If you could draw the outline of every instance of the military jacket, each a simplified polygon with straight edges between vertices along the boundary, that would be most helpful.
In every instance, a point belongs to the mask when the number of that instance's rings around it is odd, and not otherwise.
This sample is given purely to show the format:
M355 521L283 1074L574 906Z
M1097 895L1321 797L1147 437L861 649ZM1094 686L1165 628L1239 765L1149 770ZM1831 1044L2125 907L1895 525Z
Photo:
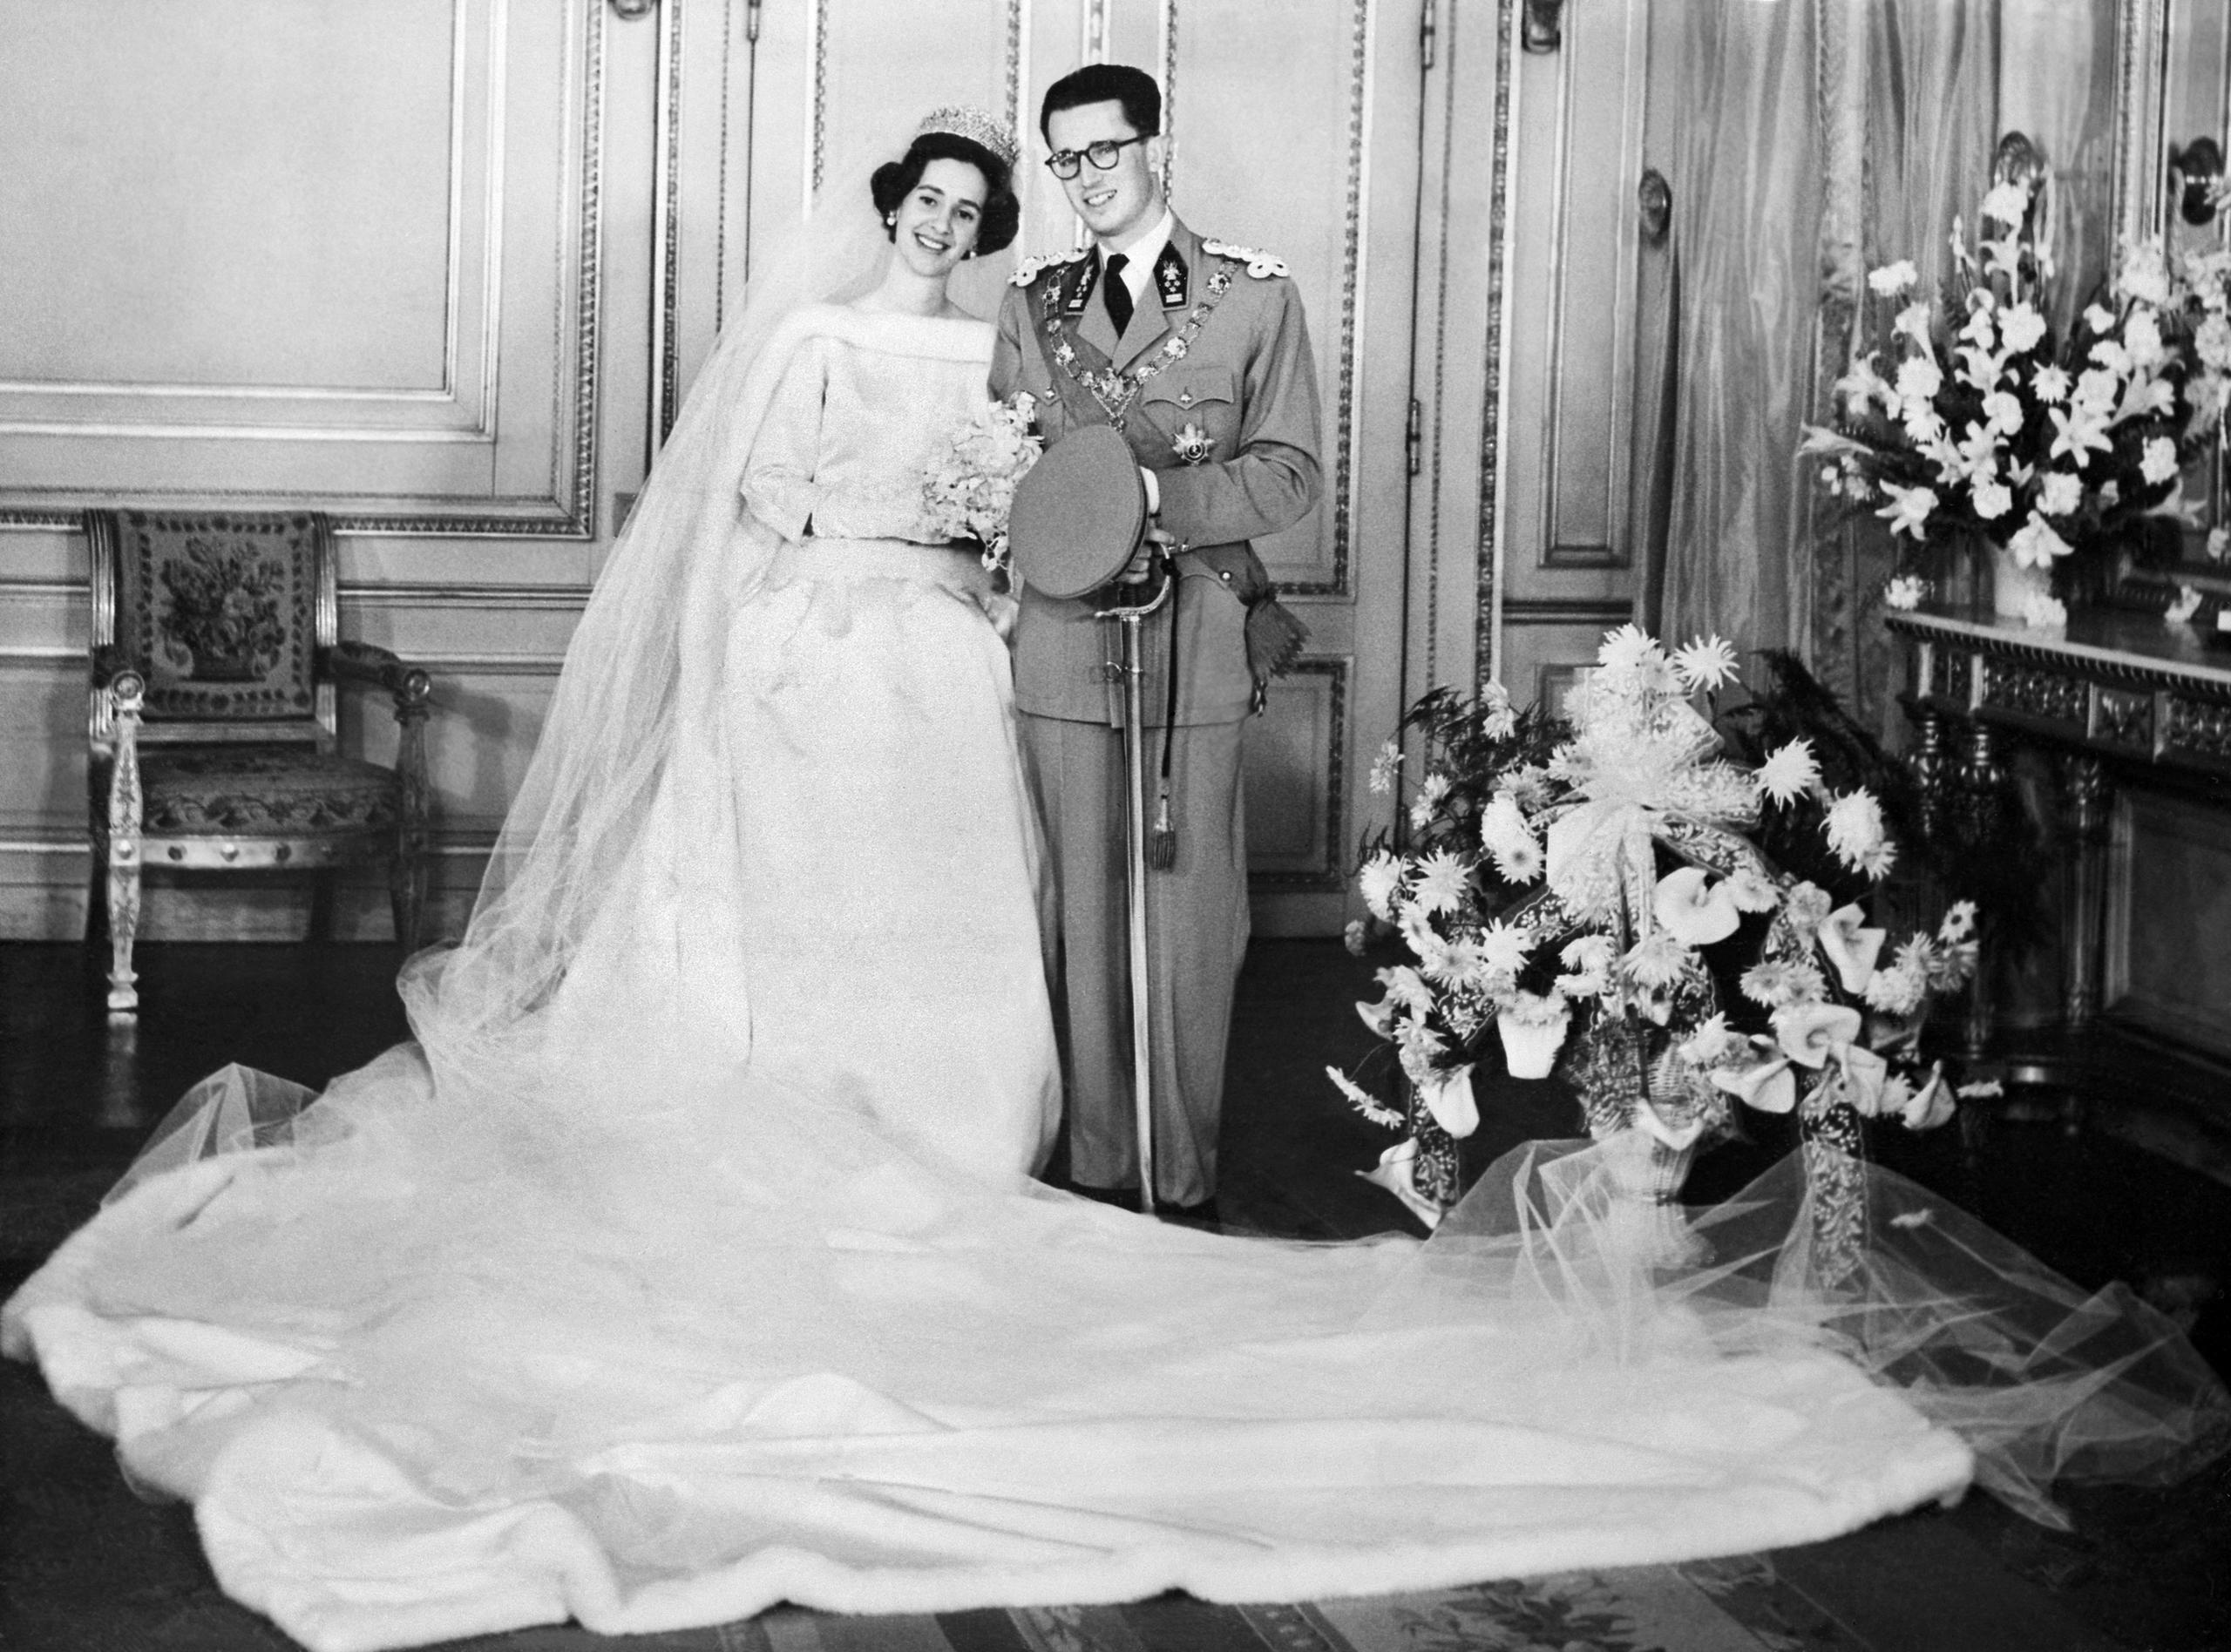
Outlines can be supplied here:
M1027 391L1037 401L1039 426L1048 448L1086 423L1109 423L1111 403L1140 465L1156 474L1160 525L1181 544L1175 640L1165 609L1142 627L1144 702L1149 724L1163 722L1174 647L1179 725L1235 721L1249 714L1257 694L1244 640L1247 606L1270 589L1251 541L1301 520L1319 498L1319 408L1313 362L1299 291L1276 259L1208 241L1178 222L1120 340L1100 292L1101 262L1096 251L1070 261L1025 262L1004 298L989 381L995 397ZM1115 626L1094 617L1108 598L1057 600L1025 587L1014 641L1017 708L1028 714L1106 723L1116 716L1107 667L1116 647Z

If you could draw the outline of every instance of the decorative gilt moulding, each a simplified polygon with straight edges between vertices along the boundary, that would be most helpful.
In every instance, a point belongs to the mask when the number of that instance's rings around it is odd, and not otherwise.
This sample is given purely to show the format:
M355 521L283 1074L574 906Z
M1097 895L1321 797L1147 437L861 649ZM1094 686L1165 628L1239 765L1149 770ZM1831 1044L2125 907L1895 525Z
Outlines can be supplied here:
M2209 651L2189 627L2168 626L2152 615L2078 611L2065 637L1918 613L1887 615L1889 629L1913 641L1913 694L1925 709L2020 729L2119 760L2231 775L2231 653Z
M219 349L202 379L167 363L159 347L193 314L193 294L211 289L219 245L181 241L173 256L185 274L152 309L139 285L80 282L93 296L71 323L87 336L123 335L129 344L56 363L35 357L0 385L0 529L69 531L85 503L105 499L215 507L317 504L343 533L585 540L596 538L607 28L624 26L607 0L459 0L355 30L375 30L410 72L409 91L385 99L397 129L438 131L443 140L392 175L359 166L333 117L292 147L233 140L229 152L275 157L260 174L215 170L187 177L183 207L243 198L278 203L247 226L266 230L275 318L262 334L234 328L222 337L260 340L236 360ZM370 220L389 203L367 179L414 202L395 238L420 278L410 307L337 311L334 325L306 325L299 310L322 290L315 247L284 234L284 203L314 199ZM121 120L96 160L127 161L149 130ZM186 71L141 41L131 72L155 83ZM191 133L206 160L238 111ZM408 358L388 382L363 366L374 349ZM71 249L66 196L40 208ZM215 59L227 51L221 32L183 36ZM268 133L283 112L256 111L249 134ZM111 259L103 269L142 269L161 261ZM268 196L235 189L242 180L275 184ZM25 80L50 65L27 57Z

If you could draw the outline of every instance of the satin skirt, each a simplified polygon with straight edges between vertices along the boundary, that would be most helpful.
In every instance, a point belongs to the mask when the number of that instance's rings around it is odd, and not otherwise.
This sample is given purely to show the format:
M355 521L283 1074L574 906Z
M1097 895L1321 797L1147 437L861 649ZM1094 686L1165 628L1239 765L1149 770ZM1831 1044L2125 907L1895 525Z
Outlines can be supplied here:
M856 1106L897 1140L966 1170L1025 1176L1042 1166L1060 1118L1059 1077L1038 925L1045 868L1041 833L1022 782L1007 651L987 615L994 598L973 552L890 541L808 540L779 553L764 586L742 606L729 632L726 680L744 882L741 924L756 1072Z

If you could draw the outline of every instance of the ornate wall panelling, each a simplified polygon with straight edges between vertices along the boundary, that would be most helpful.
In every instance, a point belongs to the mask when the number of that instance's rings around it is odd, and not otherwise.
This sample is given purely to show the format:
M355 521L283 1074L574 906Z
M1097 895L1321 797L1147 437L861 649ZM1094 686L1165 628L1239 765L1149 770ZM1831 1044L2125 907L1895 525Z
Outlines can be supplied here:
M372 9L329 3L269 10L204 0L159 8L90 0L66 7L10 4L0 144L51 164L9 171L4 285L17 298L0 322L0 511L11 525L64 526L86 498L315 499L354 531L588 534L594 468L603 9L587 1L400 0Z
M1046 6L1041 0L954 0L937 5L892 5L883 0L789 0L754 8L747 170L739 180L750 191L746 260L795 226L823 181L854 172L863 162L899 152L922 112L942 103L966 103L1014 112L1026 51ZM981 287L966 296L987 305L1012 259L1002 256L980 273ZM717 19L720 8L709 0L685 0Z
M1515 49L1509 242L1507 389L1490 630L1495 673L1520 701L1558 692L1592 660L1603 631L1633 617L1639 569L1630 522L1642 228L1635 189L1644 171L1651 10L1646 0L1604 0L1604 3L1562 8L1556 30L1529 29L1522 7Z
M1261 545L1266 562L1312 633L1304 668L1276 685L1265 718L1250 737L1249 804L1258 925L1266 932L1333 932L1351 912L1346 875L1373 801L1354 781L1400 715L1410 488L1407 441L1414 329L1423 7L1417 0L1346 0L1281 14L1275 51L1263 50L1264 8L1254 0L1112 0L1108 6L1109 56L1161 67L1170 98L1170 194L1177 212L1203 234L1272 251L1289 266L1307 308L1323 411L1324 501L1313 518Z
M1427 67L1421 122L1421 178L1409 469L1412 476L1405 701L1434 686L1474 687L1492 674L1493 565L1502 467L1509 253L1505 227L1510 193L1516 0L1487 6L1438 0L1424 8L1420 49Z
M51 228L0 246L0 281L20 302L0 319L0 673L8 754L0 788L0 933L72 934L82 918L85 552L69 525L87 498L309 499L334 511L342 527L342 632L390 645L434 669L439 708L430 731L443 864L437 909L461 910L513 788L611 524L611 491L637 486L644 454L643 386L628 369L647 358L655 25L623 20L601 0L399 0L371 10L329 0L281 9L201 0L113 17L121 0L55 8L0 0L10 45L0 71L0 143L51 163L0 179L0 218ZM192 890L154 893L146 932L156 936L299 933L300 891L276 889L262 914L198 904ZM384 934L384 891L369 885L339 913L343 928ZM343 739L391 739L383 719L349 709Z
M218 322L187 410L221 436L151 434L153 396L127 397L135 454L193 453L207 468L181 477L202 498L245 485L342 504L343 630L424 658L440 679L441 709L430 732L451 909L465 900L531 746L554 670L618 514L743 287L751 259L798 218L812 180L890 141L929 104L960 99L1011 109L1026 132L1024 248L1075 245L1075 222L1036 160L1035 93L1078 61L1103 57L1156 65L1173 93L1172 198L1204 232L1273 249L1291 263L1308 302L1326 414L1328 503L1317 519L1265 548L1316 635L1302 669L1279 683L1253 742L1251 829L1263 930L1329 931L1347 914L1345 869L1373 801L1353 782L1404 703L1407 372L1423 329L1414 328L1425 0L1345 0L1282 17L1278 52L1257 51L1265 14L1256 0L961 0L933 7L879 0L662 0L627 18L601 0L398 0L351 58L334 106L355 110L353 86L383 88L356 133L396 126L392 204L349 171L356 150L296 142L332 195L378 225L377 249L400 273L357 294L266 281L318 316L307 329L267 302L261 331ZM1461 680L1476 653L1461 618L1492 499L1501 289L1477 231L1502 213L1502 183L1481 191L1475 133L1500 157L1516 88L1500 57L1512 4L1461 41L1448 0L1436 4L1465 88L1434 91L1455 127L1436 296L1448 295L1427 477L1444 501L1431 671ZM83 556L65 531L0 534L0 693L65 768L80 741L82 660L68 631ZM82 877L77 775L15 762L0 803L0 926L67 933ZM181 62L220 59L277 76L259 9L196 0ZM113 0L59 9L0 0L13 40L52 41ZM226 240L192 188L149 197L186 217L204 252ZM84 496L52 476L48 497L6 501L18 523L74 509ZM45 366L0 354L0 376L54 399ZM317 384L342 384L309 442L277 416L309 417ZM100 30L97 57L112 86L112 39L137 63L131 30ZM1002 256L973 273L987 314L1010 263ZM117 372L90 355L60 376L92 383ZM132 376L159 387L180 377L146 361ZM1470 88L1494 86L1482 127ZM285 452L302 467L266 478Z

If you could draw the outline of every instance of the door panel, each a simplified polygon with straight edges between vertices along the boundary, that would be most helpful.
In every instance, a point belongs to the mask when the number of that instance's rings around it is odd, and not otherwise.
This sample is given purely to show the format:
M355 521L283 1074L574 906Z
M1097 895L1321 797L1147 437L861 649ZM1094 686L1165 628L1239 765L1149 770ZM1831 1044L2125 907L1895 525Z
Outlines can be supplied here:
M54 159L0 175L0 289L12 295L0 324L0 515L17 524L63 524L85 500L313 499L356 530L590 535L599 241L595 193L602 17L592 1L403 0L373 9L335 0L281 5L192 0L157 8L112 0L57 7L0 0L0 152Z
M1548 685L1568 685L1593 657L1601 632L1633 617L1639 573L1630 509L1640 233L1635 192L1644 169L1644 94L1649 53L1648 0L1603 0L1563 10L1560 43L1551 51L1519 53L1511 185L1509 378L1502 529L1495 574L1495 673L1522 703Z

